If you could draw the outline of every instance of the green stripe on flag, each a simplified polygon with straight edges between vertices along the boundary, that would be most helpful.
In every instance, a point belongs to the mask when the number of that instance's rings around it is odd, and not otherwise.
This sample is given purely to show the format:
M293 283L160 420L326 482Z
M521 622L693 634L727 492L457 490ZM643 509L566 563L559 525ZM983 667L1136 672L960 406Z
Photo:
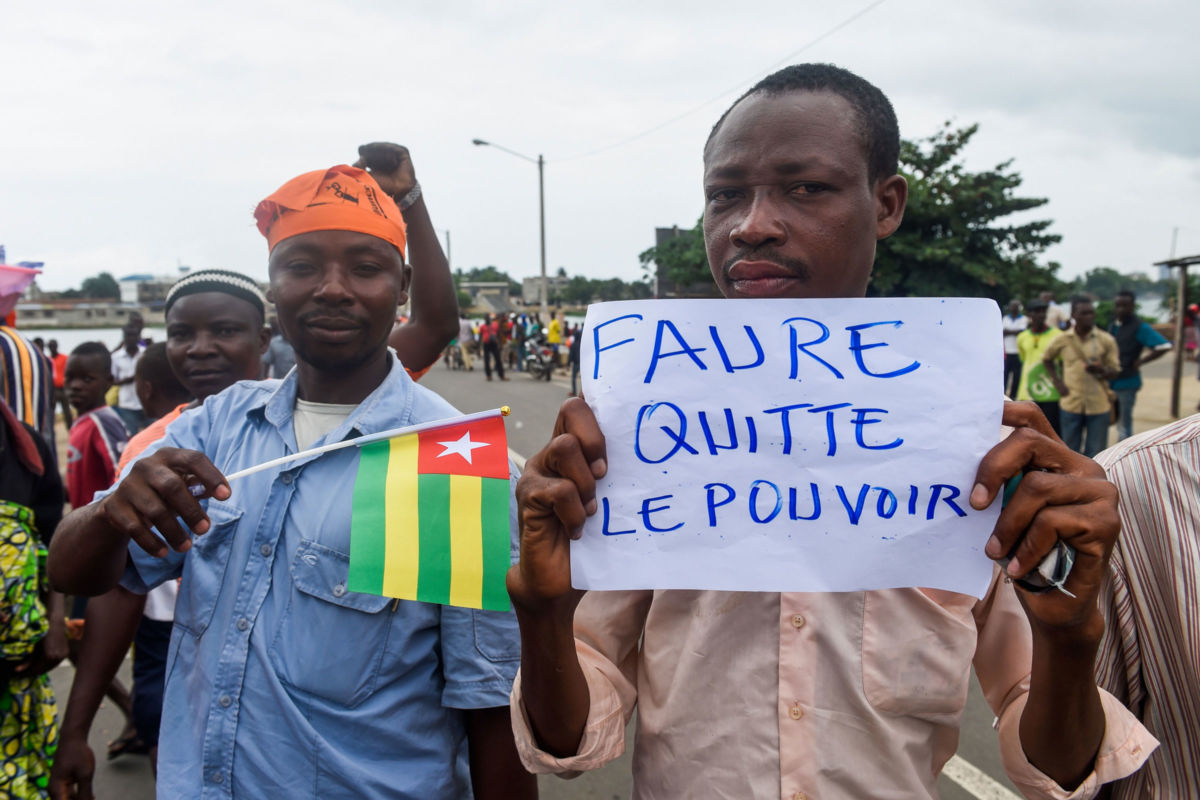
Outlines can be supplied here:
M382 595L386 545L386 484L390 442L382 441L360 447L358 468L353 491L349 568L347 586L350 591Z
M450 593L451 552L449 502L450 498L450 476L445 474L420 474L419 479L419 563L417 600L431 603L448 604Z
M506 588L506 576L510 563L510 479L482 478L481 499L483 565L484 569L482 599L483 609L499 611L509 611L510 603Z

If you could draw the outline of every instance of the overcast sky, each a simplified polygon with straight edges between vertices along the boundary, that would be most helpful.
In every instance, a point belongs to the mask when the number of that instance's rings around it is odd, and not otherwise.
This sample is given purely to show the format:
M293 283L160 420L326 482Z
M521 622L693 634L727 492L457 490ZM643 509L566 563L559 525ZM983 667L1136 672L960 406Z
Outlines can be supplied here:
M655 226L691 226L702 212L700 148L710 126L734 97L781 61L831 61L863 75L890 95L906 138L926 137L944 120L982 125L966 156L968 165L982 170L1010 157L1025 180L1023 193L1051 200L1037 215L1052 218L1064 241L1049 252L1068 278L1100 264L1134 272L1168 256L1174 227L1179 226L1178 255L1200 253L1200 55L1193 39L1200 26L1200 4L1189 0L1083 2L886 0L795 56L789 57L873 3L786 2L588 3L217 2L8 2L0 14L0 238L10 261L44 260L43 288L64 289L99 271L169 273L178 265L231 268L265 279L266 248L250 216L256 202L297 173L355 160L358 143L383 139L409 145L436 227L451 232L453 267L496 265L517 278L538 273L537 167L492 148L472 147L471 138L485 138L531 156L546 155L547 265L594 277L639 277L638 253L652 244Z

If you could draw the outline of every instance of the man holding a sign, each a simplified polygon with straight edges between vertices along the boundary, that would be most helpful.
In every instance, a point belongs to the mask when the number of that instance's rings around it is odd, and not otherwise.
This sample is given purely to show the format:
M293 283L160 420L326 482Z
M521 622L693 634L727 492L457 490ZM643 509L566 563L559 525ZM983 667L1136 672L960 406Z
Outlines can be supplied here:
M1033 404L1000 405L999 314L972 301L864 301L877 241L897 230L908 191L897 171L899 136L891 105L878 89L838 67L801 64L770 76L741 97L717 124L705 148L705 238L712 274L725 297L760 299L690 314L664 302L594 307L583 357L584 396L563 404L550 445L530 459L518 488L522 557L507 579L523 636L522 669L512 695L518 747L527 769L558 774L593 769L618 756L636 704L639 728L634 763L635 798L798 798L935 797L937 775L955 751L972 663L995 713L1007 773L1029 798L1094 797L1102 784L1136 771L1157 743L1116 700L1096 688L1091 670L1102 629L1096 593L1119 527L1115 490L1095 464L1064 447ZM1031 578L1051 552L1074 559L1061 590L1039 592ZM966 341L949 362L930 343L941 337L983 342L979 355ZM964 359L978 359L981 388L954 383L977 368Z
M455 763L466 745L475 798L536 797L536 783L519 767L505 703L520 650L512 613L481 610L488 601L443 605L469 593L455 558L425 538L426 529L440 528L466 549L472 532L455 507L446 512L444 496L463 486L477 498L511 486L502 430L486 441L473 429L399 443L394 464L366 471L355 446L317 455L311 449L457 416L450 404L412 381L388 346L397 307L407 299L412 270L446 266L406 149L391 144L360 147L364 169L340 165L298 176L260 203L254 216L269 245L270 298L298 359L284 381L239 382L181 415L123 474L116 487L60 526L49 565L56 583L81 594L98 594L120 584L134 592L181 576L168 662L158 766L158 791L163 797L458 798L466 794ZM354 561L352 535L364 497L380 528L401 516L421 523L420 560L393 557L390 539L372 549L389 563ZM410 593L383 595L391 566L447 588L438 602L417 602ZM492 543L500 526L501 576L508 561L511 525L492 525ZM353 569L380 574L374 593L355 586ZM289 455L290 463L254 470ZM485 465L491 486L480 487Z

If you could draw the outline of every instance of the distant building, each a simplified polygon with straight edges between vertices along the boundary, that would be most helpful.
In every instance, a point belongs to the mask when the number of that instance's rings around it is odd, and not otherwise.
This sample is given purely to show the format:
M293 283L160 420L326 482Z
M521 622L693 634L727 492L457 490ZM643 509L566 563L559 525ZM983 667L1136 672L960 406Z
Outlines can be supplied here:
M76 300L60 300L44 302L21 302L17 304L17 315L21 328L84 328L121 327L128 319L130 314L138 312L146 319L150 318L150 310L147 306L135 304L115 304L110 301Z
M540 304L540 276L524 278L522 282L522 301L527 306L536 306ZM549 304L553 304L555 298L561 294L569 282L570 277L555 275L547 275L546 279L547 285L547 300Z
M471 295L472 306L485 312L508 313L514 309L510 297L510 284L506 281L462 281L457 288Z
M189 272L190 268L181 266L176 274L170 275L132 274L118 279L120 291L120 301L124 304L139 304L149 306L153 308L160 308L165 301L167 293L172 285Z

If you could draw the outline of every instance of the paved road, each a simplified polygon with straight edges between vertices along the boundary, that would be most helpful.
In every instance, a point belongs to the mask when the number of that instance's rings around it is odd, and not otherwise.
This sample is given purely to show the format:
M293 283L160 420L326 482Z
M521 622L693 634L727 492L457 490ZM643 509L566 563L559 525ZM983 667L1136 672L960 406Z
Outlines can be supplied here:
M481 371L451 372L438 366L423 381L466 413L508 404L514 409L508 427L510 448L526 457L541 447L547 439L558 406L567 395L567 380L559 374L548 384L515 372L507 382L486 382ZM102 708L92 732L91 743L99 758L95 787L97 798L125 798L129 800L148 800L154 796L147 759L127 756L114 762L103 762L105 743L119 732L122 723L118 713L107 703ZM1002 785L1012 789L1001 769L992 722L992 715L973 681L964 719L958 755ZM628 755L605 768L570 781L553 778L542 779L542 797L551 800L615 800L629 796L630 768ZM1170 369L1168 356L1143 370L1147 382L1139 397L1135 418L1138 432L1169 422L1166 411ZM1195 364L1186 366L1182 407L1185 413L1195 409L1200 396L1200 386L1195 379ZM1003 797L966 791L944 775L938 784L945 800L974 800L980 797ZM65 704L72 673L70 666L62 666L53 674L60 703ZM632 747L632 735L628 736L627 745Z

